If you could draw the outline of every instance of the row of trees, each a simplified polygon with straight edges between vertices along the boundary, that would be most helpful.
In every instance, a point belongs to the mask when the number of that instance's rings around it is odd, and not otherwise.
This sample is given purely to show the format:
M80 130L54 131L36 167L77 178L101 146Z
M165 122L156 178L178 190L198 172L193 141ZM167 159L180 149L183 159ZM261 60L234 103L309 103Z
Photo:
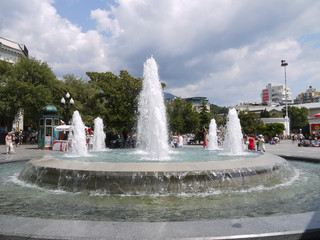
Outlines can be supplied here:
M4 61L0 61L0 126L6 126L11 130L13 118L20 108L24 109L24 126L38 129L38 119L42 113L42 109L47 105L53 105L57 107L59 115L65 115L64 109L60 105L61 99L68 91L75 100L74 109L80 112L83 120L87 126L92 126L95 118L99 116L104 120L107 135L112 137L125 132L135 132L137 119L138 96L142 87L142 79L133 77L126 71L120 71L119 76L109 72L102 73L92 72L86 73L89 78L89 82L72 74L65 75L59 81L47 63L39 61L33 58L24 58L13 65ZM205 102L203 101L199 112L192 108L192 104L176 98L173 102L167 104L167 114L170 131L184 134L189 133L195 133L200 139L202 136L202 127L208 128L211 119L215 118L218 126L225 125L226 121L227 108L211 104L209 112ZM240 112L239 115L243 131L248 134L266 131L262 127L261 117L265 117L269 112L263 111L261 116L257 114L248 112ZM307 126L307 121L308 111L305 109L299 109L289 106L289 116L291 120L291 126L294 128L302 128Z
M4 61L0 61L0 126L6 126L8 130L12 128L12 123L16 114L20 108L24 109L24 124L25 128L38 129L38 120L42 113L42 109L47 105L54 105L58 110L58 114L64 116L65 112L60 103L61 99L68 91L75 101L73 110L78 110L81 114L84 123L88 126L92 126L95 118L99 116L104 120L107 134L112 136L127 132L131 132L135 131L137 119L138 96L142 87L142 79L133 77L126 71L120 71L120 75L116 75L110 72L101 73L93 72L87 72L90 81L75 77L73 74L64 75L59 81L47 63L39 61L33 58L26 58L20 60L14 65ZM210 119L213 117L207 110L204 102L200 113L194 110L191 104L177 98L173 103L167 105L168 113L168 120L171 131L183 133L199 133L202 125L208 127ZM227 110L226 108L221 108L215 106L216 113L219 113L220 109ZM162 84L163 88L166 84Z
M285 106L282 110L282 116L276 115L272 115L265 109L259 114L252 112L245 111L241 111L238 115L240 120L243 132L249 134L253 134L260 133L265 135L274 136L277 134L282 134L284 129L284 125L278 123L263 125L261 118L280 117L286 116ZM290 120L290 127L292 132L300 132L300 128L304 134L307 135L309 134L308 113L308 109L304 107L300 108L292 106L288 106L288 116Z

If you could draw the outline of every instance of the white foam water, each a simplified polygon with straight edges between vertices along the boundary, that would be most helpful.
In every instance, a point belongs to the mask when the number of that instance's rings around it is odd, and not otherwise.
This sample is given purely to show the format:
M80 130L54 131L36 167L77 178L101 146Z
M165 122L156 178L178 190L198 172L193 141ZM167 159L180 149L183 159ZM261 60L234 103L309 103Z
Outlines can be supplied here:
M209 128L209 133L208 138L209 142L208 145L208 150L219 150L218 144L217 131L217 127L215 119L213 118L210 123Z
M71 126L72 126L69 136L69 142L70 140L72 144L71 151L71 155L76 157L83 156L87 156L88 154L86 139L86 131L85 126L78 111L75 111L73 115L72 120Z
M233 109L229 109L227 125L227 130L224 143L223 146L227 153L227 154L234 155L241 155L245 154L244 147L242 129L241 131L241 126L236 109L232 108Z
M104 151L106 147L105 146L105 142L106 134L104 133L104 129L103 120L99 117L97 117L94 121L94 127L93 144L93 150L96 151Z
M142 90L139 97L138 113L139 115L138 122L137 141L137 145L139 149L146 151L148 155L145 159L156 160L169 160L169 151L167 127L166 111L162 89L158 73L158 65L152 56L144 63L143 82Z

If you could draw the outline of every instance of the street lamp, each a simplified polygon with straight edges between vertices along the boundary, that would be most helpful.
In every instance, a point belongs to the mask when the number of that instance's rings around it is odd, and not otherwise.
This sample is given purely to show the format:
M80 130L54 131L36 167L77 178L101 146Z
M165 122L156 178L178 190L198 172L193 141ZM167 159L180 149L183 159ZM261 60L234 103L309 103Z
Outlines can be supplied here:
M62 107L64 108L66 112L66 117L65 119L67 126L69 122L69 112L72 108L74 104L74 101L72 97L70 100L70 95L68 91L65 97L67 98L62 97L61 102Z
M287 98L287 88L286 73L286 66L289 64L285 61L287 60L281 60L281 67L284 67L285 81L285 93L286 109L286 118L288 118L288 113Z

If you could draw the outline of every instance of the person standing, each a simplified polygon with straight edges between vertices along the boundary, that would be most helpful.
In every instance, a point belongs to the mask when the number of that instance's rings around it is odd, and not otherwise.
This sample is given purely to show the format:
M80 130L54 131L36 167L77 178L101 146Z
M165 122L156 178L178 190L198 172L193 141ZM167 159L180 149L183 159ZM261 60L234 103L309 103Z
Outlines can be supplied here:
M262 135L259 135L258 144L258 149L261 151L265 152L265 143L264 145L265 141Z
M255 149L254 138L253 136L250 136L248 140L249 140L248 150L254 150Z
M11 153L15 153L13 147L13 145L12 132L8 132L8 133L5 138L6 148L6 152L7 154Z
M93 139L94 135L93 137L93 131L91 130L88 135L87 140L88 138L88 150L92 150L93 148Z
M182 148L183 146L183 138L181 134L179 132L178 137L178 148Z
M23 145L23 133L21 130L19 133L19 145L23 146L21 145Z
M208 146L208 138L207 140L208 133L207 129L204 127L203 126L204 135L203 148L209 147Z

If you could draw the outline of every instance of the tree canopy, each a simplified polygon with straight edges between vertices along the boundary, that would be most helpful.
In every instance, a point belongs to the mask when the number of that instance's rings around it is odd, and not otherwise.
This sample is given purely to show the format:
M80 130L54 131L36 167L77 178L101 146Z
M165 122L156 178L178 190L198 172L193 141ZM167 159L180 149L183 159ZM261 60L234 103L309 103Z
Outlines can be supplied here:
M309 115L308 109L304 107L300 108L292 106L288 106L288 116L290 120L290 127L292 131L297 131L300 129L302 129L308 127L308 113ZM282 110L284 117L285 115L285 108L283 108Z
M264 123L261 120L260 115L256 113L245 111L240 111L238 115L242 127L242 131L247 134L253 134L257 133L257 126Z
M271 116L269 112L265 109L261 111L260 114L260 118L270 118Z
M6 117L7 125L10 128L15 115L20 107L24 110L25 125L36 129L39 117L44 106L51 102L54 97L52 94L55 86L58 84L55 76L50 67L45 63L40 62L33 58L22 58L14 66L3 61L0 61L1 68L0 85L0 94L1 98L0 109L0 116Z
M274 136L279 135L283 134L283 132L285 128L284 124L280 123L271 123L269 124L264 125L262 124L257 126L257 133L260 133L267 136L276 137Z
M200 125L200 117L198 112L194 109L193 108L191 103L190 102L186 102L180 99L176 99L172 102L174 103L167 104L167 111L169 128L171 132L175 132L183 134L191 133L195 133L199 131Z
M142 79L132 77L126 70L122 70L118 76L110 72L101 73L93 72L87 72L87 74L90 79L90 83L98 89L100 90L94 94L94 98L98 99L104 103L104 120L107 130L112 134L121 134L125 131L126 132L131 132L136 124L137 117L138 97L142 87Z

